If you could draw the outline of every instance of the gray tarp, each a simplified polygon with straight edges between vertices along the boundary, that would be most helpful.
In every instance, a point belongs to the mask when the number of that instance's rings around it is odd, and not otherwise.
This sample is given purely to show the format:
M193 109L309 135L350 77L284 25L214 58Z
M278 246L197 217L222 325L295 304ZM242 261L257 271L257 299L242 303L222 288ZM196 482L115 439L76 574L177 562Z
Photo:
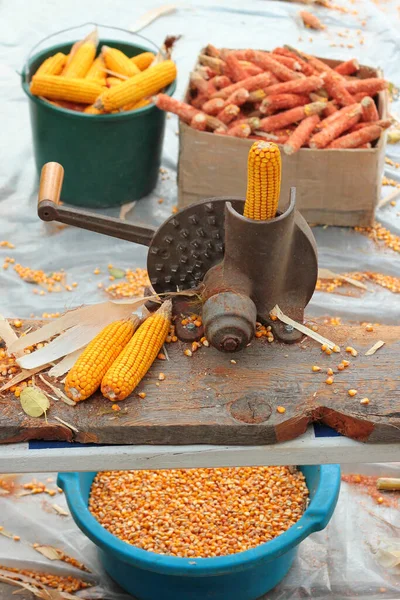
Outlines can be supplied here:
M33 163L27 100L22 91L17 73L33 45L50 33L90 21L128 27L146 10L158 5L156 0L107 2L84 0L28 2L24 0L3 0L0 6L0 113L1 125L0 166L0 240L8 240L15 244L15 250L0 249L0 258L10 255L20 264L49 272L64 268L70 284L75 280L79 284L75 292L35 296L30 285L21 281L13 270L0 270L0 312L9 317L25 317L63 310L80 304L99 302L103 297L97 286L98 281L107 282L107 266L110 262L121 268L145 266L146 248L71 228L60 231L39 221L36 215L37 182ZM211 1L181 3L178 11L151 24L143 33L160 45L167 34L182 34L174 55L180 70L176 97L182 97L190 70L201 47L211 41L215 46L269 48L289 42L321 56L344 59L355 56L364 64L383 68L386 77L399 86L399 15L396 3L346 2L347 7L360 11L357 16L320 8L318 12L327 27L327 32L311 33L302 29L297 18L298 4L257 0L216 2ZM380 540L392 534L366 511L367 507L394 522L395 516L391 510L374 507L368 502L361 507L345 488L332 523L326 533L313 535L303 546L295 567L282 585L268 597L272 600L299 598L397 598L399 580L378 566L372 551ZM91 543L78 533L70 519L61 527L61 517L51 517L42 511L39 496L15 503L2 500L2 523L24 540L19 546L5 538L0 538L0 561L7 559L15 565L15 559L40 562L48 570L48 561L42 560L28 546L28 542L51 543L84 560L99 574ZM320 265L336 271L369 270L400 276L399 255L391 251L380 251L370 240L350 230L318 227L314 232L318 242ZM359 299L316 293L308 310L309 315L340 315L356 321L365 319L393 324L398 321L400 307L396 295L379 288ZM138 203L129 217L158 224L170 215L172 205L176 204L176 166L178 145L176 118L168 119L163 159L170 178L159 182L154 194ZM389 206L377 214L378 220L400 234L399 208ZM365 45L358 45L356 32L363 18L368 22L363 34ZM386 153L395 160L400 160L399 148L391 146ZM354 44L354 48L331 47L332 43ZM400 180L395 169L388 169L387 176ZM93 276L94 267L102 269L102 275ZM341 32L348 35L348 39L337 36ZM107 211L116 217L119 211Z

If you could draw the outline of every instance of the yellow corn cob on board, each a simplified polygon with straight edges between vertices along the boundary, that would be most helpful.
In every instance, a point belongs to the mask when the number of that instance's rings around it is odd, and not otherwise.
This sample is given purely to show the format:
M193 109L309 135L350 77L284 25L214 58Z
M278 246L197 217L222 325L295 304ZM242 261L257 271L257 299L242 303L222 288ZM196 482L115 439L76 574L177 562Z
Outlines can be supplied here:
M113 322L104 328L88 345L68 374L65 383L65 392L71 399L78 402L86 399L98 389L105 374L110 367L132 337L139 323L139 319L136 315L130 319Z
M280 195L281 177L281 157L279 148L274 142L255 141L249 152L248 159L248 179L246 199L244 211L244 216L251 219L258 220L266 220L273 219L276 215Z
M148 371L162 348L170 327L172 302L168 300L154 313L149 316L140 327L104 376L101 385L102 394L112 402L123 400L133 391Z

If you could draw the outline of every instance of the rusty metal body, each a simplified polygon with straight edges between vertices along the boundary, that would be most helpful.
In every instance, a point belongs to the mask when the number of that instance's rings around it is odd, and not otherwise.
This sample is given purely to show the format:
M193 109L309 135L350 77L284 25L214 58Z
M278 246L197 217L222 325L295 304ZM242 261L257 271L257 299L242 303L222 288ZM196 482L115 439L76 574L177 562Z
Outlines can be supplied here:
M211 198L190 206L172 216L157 229L146 226L140 226L86 211L59 205L63 175L63 168L56 163L49 163L43 167L39 195L38 213L41 219L48 221L54 220L149 246L147 267L152 287L156 293L179 291L192 288L200 288L203 302L194 307L193 300L179 296L174 299L174 313L178 315L202 311L205 333L210 343L220 350L228 352L238 351L249 343L254 334L256 319L271 326L276 337L286 342L295 342L302 334L270 319L270 312L276 304L289 316L298 321L303 321L304 310L314 291L318 273L316 244L310 228L295 208L295 191L292 187L289 206L274 219L267 221L254 221L243 216L244 200L237 198ZM203 335L203 330L192 332L181 326L177 318L177 334L180 339L191 341Z

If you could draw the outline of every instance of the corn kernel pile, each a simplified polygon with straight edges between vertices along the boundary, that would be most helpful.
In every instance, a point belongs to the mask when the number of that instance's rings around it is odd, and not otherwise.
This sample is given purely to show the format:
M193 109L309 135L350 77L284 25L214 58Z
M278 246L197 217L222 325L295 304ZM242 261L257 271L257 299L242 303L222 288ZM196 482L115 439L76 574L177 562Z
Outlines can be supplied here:
M94 479L89 500L89 509L102 526L125 542L148 551L180 557L215 557L238 553L255 547L283 533L300 519L306 507L308 492L303 474L288 467L241 467L235 468L123 471L99 472Z
M0 569L7 572L7 577L16 580L20 580L19 574L20 575L31 578L43 585L64 592L71 593L91 587L92 584L71 576L62 576L36 571L24 570L0 565Z

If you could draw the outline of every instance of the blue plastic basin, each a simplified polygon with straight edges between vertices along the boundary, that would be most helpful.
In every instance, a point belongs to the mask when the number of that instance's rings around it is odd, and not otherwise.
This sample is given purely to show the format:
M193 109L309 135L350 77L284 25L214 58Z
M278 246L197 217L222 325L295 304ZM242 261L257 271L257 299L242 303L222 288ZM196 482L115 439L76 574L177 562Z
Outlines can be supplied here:
M120 540L105 530L91 514L88 509L88 500L92 483L96 473L64 473L58 475L58 485L64 490L71 513L79 528L99 547L102 563L108 574L124 589L140 600L255 600L276 586L285 576L291 567L300 543L312 533L325 528L334 512L340 489L340 467L336 465L304 466L300 467L306 478L311 500L309 506L297 524L273 540L248 551L224 557L191 559L160 555L137 548Z

